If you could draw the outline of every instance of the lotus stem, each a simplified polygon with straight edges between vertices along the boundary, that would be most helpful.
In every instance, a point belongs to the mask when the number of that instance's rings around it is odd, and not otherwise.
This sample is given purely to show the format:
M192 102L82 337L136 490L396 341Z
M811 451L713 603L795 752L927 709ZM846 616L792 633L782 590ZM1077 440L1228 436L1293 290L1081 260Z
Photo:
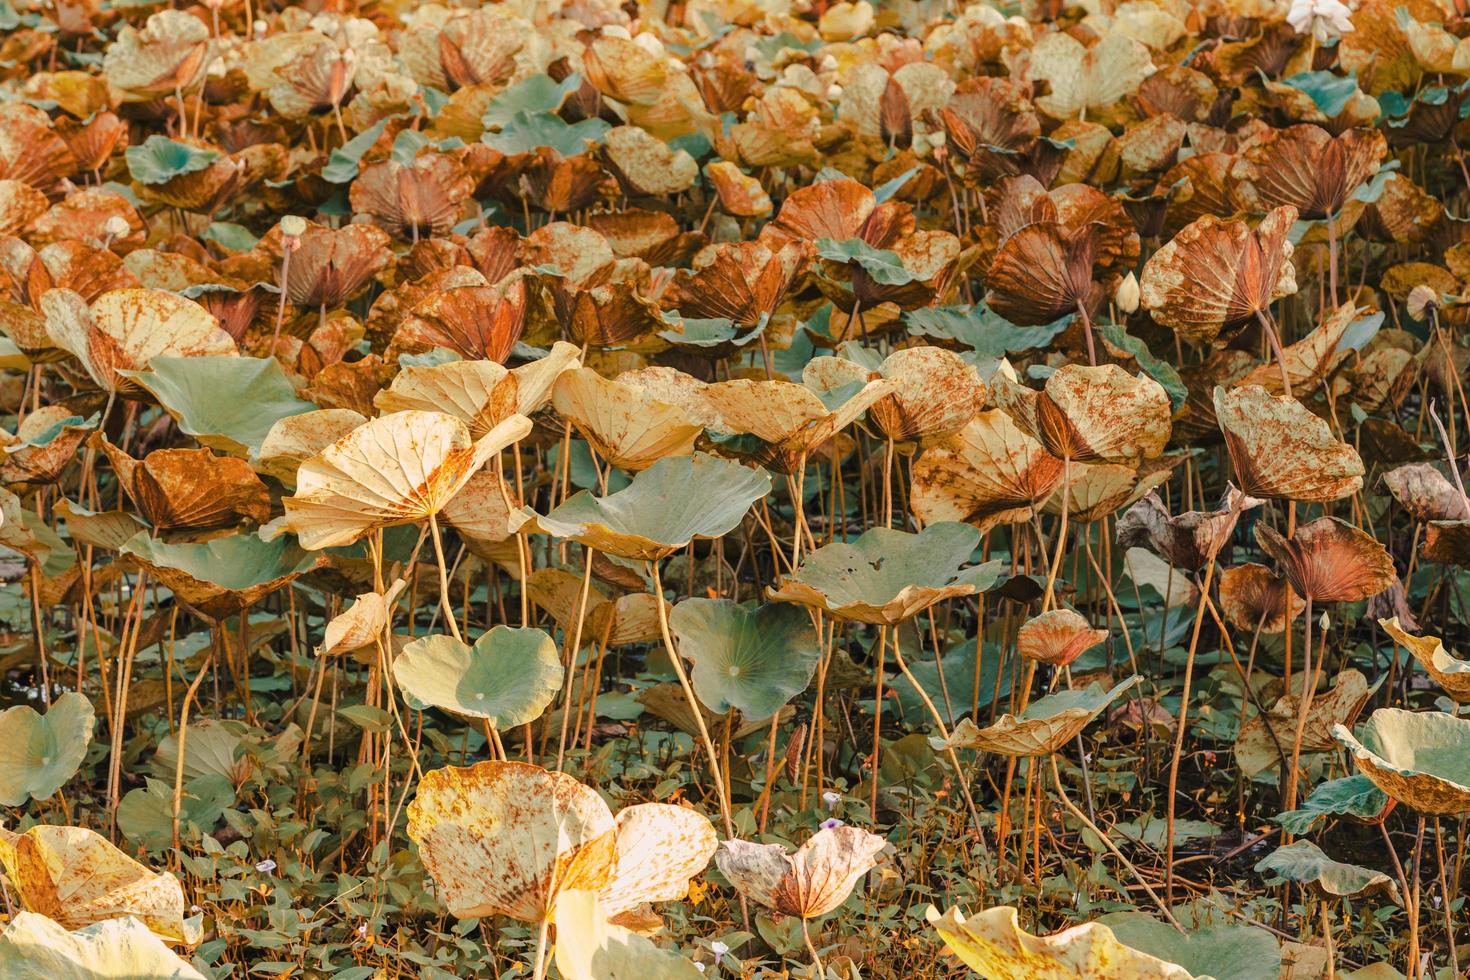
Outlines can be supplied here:
M1055 582L1060 570L1067 536L1070 505L1069 491L1070 487L1070 457L1063 456L1063 472L1060 522L1054 556L1049 571L1041 609L1043 613L1051 609L1054 601Z
M450 598L448 578L436 516L432 513L429 518L431 535L439 574L440 604L453 638L462 643L464 642Z
M1257 310L1256 315L1257 319L1265 334L1269 344L1276 358L1280 372L1284 394L1288 397L1293 397L1290 377L1281 343L1275 328L1264 310Z
M1283 806L1285 810L1295 809L1302 740L1316 685L1314 673L1320 673L1320 662L1315 671L1312 663L1313 599L1309 593L1305 600L1305 617L1303 641L1302 686L1298 702L1298 712L1293 739L1292 751L1283 794ZM1289 675L1286 679L1288 695L1291 681ZM1318 649L1318 660L1322 660L1322 651Z
M1096 366L1097 362L1091 319L1082 300L1078 299L1076 303L1076 309L1083 323L1084 335L1089 365Z
M214 648L212 644L205 660L188 688L182 701L177 741L177 754L172 803L172 847L177 850L180 846L180 819L183 791L186 741L190 708L199 687L212 666L214 654ZM303 752L309 754L309 746L303 741Z
M826 973L817 951L810 935L806 916L800 917L803 938L808 951L811 957L814 976L825 980Z
M563 771L573 691L573 683L577 653L580 647L582 629L586 613L592 572L593 549L585 547L584 573L578 600L576 622L566 656L562 720L557 757L556 771ZM655 597L660 609L663 600L661 593Z
M735 838L731 808L718 754L703 716L703 710L696 696L671 637L667 613L663 600L663 589L658 561L648 561L648 566L653 580L657 614L662 640L693 717L707 754L712 776L716 785L717 795L727 835L731 839Z
M881 733L884 680L884 672L887 636L887 626L879 626L878 659L875 676L874 715L872 762L872 773L870 795L871 818L876 821L880 755L881 751Z

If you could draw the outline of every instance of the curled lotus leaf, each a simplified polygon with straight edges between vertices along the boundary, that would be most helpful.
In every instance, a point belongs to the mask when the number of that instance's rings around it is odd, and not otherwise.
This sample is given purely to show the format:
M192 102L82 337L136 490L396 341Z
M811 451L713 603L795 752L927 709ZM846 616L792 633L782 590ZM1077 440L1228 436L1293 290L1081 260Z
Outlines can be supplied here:
M1023 657L1055 666L1064 666L1070 664L1085 651L1105 641L1109 635L1107 630L1093 628L1087 619L1073 610L1062 608L1048 611L1032 618L1020 627L1017 638L1017 650Z
M825 611L837 618L881 625L897 624L948 598L972 595L990 588L1000 575L999 561L965 567L981 538L978 531L969 525L943 521L915 533L886 528L871 528L852 542L835 542L808 554L793 574L785 577L766 593L773 600L796 603Z
M22 910L13 918L0 936L0 973L13 980L131 980L144 977L154 980L204 980L204 976L183 960L142 923L132 916L102 921L71 931L44 915Z
M1101 980L1195 980L1188 970L1122 943L1108 926L1093 921L1046 936L1033 935L1020 928L1017 909L1010 906L996 906L968 918L956 907L942 914L931 905L925 914L947 948L973 970L991 980L1070 980L1081 977Z
M1470 702L1470 663L1455 656L1448 651L1440 638L1429 636L1416 637L1408 633L1401 625L1397 616L1389 619L1379 619L1379 624L1396 642L1406 648L1438 685L1456 701L1462 703Z
M294 486L296 473L301 463L316 455L368 421L364 415L348 408L333 408L306 412L298 415L289 415L275 421L252 456L252 464L259 472L273 477L289 487Z
M1236 758L1244 774L1251 777L1280 763L1283 751L1290 757L1298 726L1301 721L1301 751L1309 753L1330 751L1337 745L1331 733L1335 726L1353 724L1379 684L1370 685L1361 672L1349 668L1338 674L1330 691L1315 694L1307 709L1306 719L1301 719L1301 698L1297 692L1285 694L1263 714L1250 719L1241 727L1235 743Z
M1214 393L1215 410L1241 491L1255 498L1291 499L1303 502L1326 502L1350 495L1362 487L1364 468L1356 449L1334 438L1327 422L1314 415L1297 400L1283 395L1274 395L1256 384L1229 390L1217 387Z
M787 381L759 381L742 379L711 384L704 389L704 399L720 421L709 427L728 433L753 435L778 451L801 455L812 452L857 419L881 398L895 391L895 383L886 379L869 381L853 393L848 386L832 391L825 400L807 386Z
M353 651L369 645L382 636L389 622L394 603L407 584L403 579L396 579L384 593L374 592L359 594L352 605L327 623L323 633L323 643L317 652L320 657Z
M443 412L459 418L467 424L473 437L479 438L514 414L531 415L542 408L550 397L552 386L562 373L575 369L580 359L579 348L564 342L557 342L547 356L513 369L489 360L459 360L433 365L413 365L402 368L389 386L374 397L374 405L384 412L414 410Z
M665 804L643 804L625 809L615 819L599 794L569 776L523 763L488 761L466 768L449 767L426 772L408 809L408 830L449 911L463 919L502 914L524 922L539 923L554 913L560 893L581 889L598 892L604 913L612 918L645 902L677 900L686 894L689 880L704 871L717 845L710 821L693 810Z
M556 645L546 633L533 627L515 628L497 624L470 645L446 635L424 636L406 645L393 663L394 676L400 687L418 701L462 716L486 720L493 728L506 729L530 723L539 717L561 686L563 668Z
M1255 527L1256 538L1265 553L1275 560L1296 593L1318 602L1356 602L1379 594L1397 582L1393 560L1384 547L1369 534L1336 518L1321 518L1298 527L1290 538L1283 537L1268 525L1259 522Z
M558 379L552 398L555 409L571 422L601 458L622 469L633 471L645 470L663 457L690 455L703 428L678 406L663 401L641 386L605 378L587 367L568 372Z
M846 900L859 878L876 865L878 855L888 842L883 838L856 827L846 825L821 829L793 853L783 844L759 844L737 839L722 841L715 859L720 870L739 892L758 903L781 914L811 919L829 913Z
M1416 712L1395 708L1380 708L1354 733L1344 726L1335 726L1332 736L1350 752L1359 770L1390 797L1421 813L1447 815L1470 813L1470 721L1436 711Z
M1014 757L1042 756L1056 751L1074 738L1121 694L1140 681L1140 677L1134 676L1110 688L1094 682L1085 689L1064 690L1035 700L1019 715L1005 714L982 730L969 719L962 720L948 739L931 739L931 743L955 749L972 749Z
M439 412L403 411L374 419L352 431L303 463L296 472L296 493L284 500L286 515L271 523L273 533L295 532L303 548L314 550L351 544L374 529L425 520L435 515L490 458L530 432L531 422L524 416L514 414L475 441L462 420Z
M727 599L689 598L675 606L669 618L672 635L677 639L679 654L694 663L691 680L700 701L717 714L736 707L746 718L766 719L807 688L822 656L810 616L805 609L787 604L743 605Z
M1396 882L1389 875L1353 864L1337 861L1329 857L1313 842L1301 840L1278 848L1255 865L1255 871L1273 873L1277 878L1308 885L1320 898L1335 899L1381 894L1400 904L1404 901Z
M208 447L227 454L246 456L257 451L278 420L315 411L316 406L299 398L277 360L248 357L203 356L196 357L154 356L147 370L119 372L152 395L177 422L181 431Z
M198 543L169 543L141 531L125 542L119 551L165 583L181 601L216 622L236 614L322 563L321 555L308 552L283 537L268 542L251 532L243 532Z
M92 738L95 719L92 703L82 693L71 691L60 694L43 715L27 705L16 705L0 713L0 804L13 807L22 805L29 799L49 799L75 774L83 761Z
M898 442L935 438L958 431L979 413L985 402L987 389L974 369L955 353L933 346L917 346L895 351L878 364L876 374L895 383L894 392L881 398L868 409L869 420L883 435ZM836 376L824 388L835 388L855 380L867 381L869 372L845 358L819 357L807 363L802 377L809 385L813 374L831 373Z
M1103 462L1132 465L1161 455L1171 432L1171 410L1168 395L1159 383L1145 375L1132 376L1117 365L1088 366L1069 364L1053 372L1040 392L997 375L993 392L996 402L1017 424L1055 456L1077 462Z
M981 412L959 431L926 448L914 464L910 507L927 524L943 521L965 521L986 532L997 525L1026 522L1061 482L1063 464L999 408Z
M131 915L164 941L193 944L199 940L198 930L184 921L185 901L179 880L168 871L155 873L125 854L101 835L82 827L39 825L19 834L0 830L0 862L26 909L47 916L70 930Z
M717 538L738 526L752 504L770 492L770 475L734 462L698 452L689 456L664 457L636 476L626 488L599 498L583 490L537 521L540 529L555 536L572 538L596 550L634 560L655 561L667 556L697 538Z

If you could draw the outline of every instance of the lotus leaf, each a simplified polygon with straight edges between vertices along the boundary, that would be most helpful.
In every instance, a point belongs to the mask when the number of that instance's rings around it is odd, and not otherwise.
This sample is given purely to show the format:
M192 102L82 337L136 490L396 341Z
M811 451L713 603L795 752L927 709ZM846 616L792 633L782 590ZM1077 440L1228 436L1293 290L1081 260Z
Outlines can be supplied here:
M1072 740L1095 718L1122 693L1140 680L1136 675L1108 689L1096 682L1085 689L1071 689L1044 696L1028 705L1020 715L1005 714L983 729L967 718L957 726L947 743L942 739L930 739L940 746L979 750L1014 757L1032 757L1050 754Z
M1361 772L1390 797L1424 814L1458 814L1470 812L1470 721L1438 712L1415 712L1394 708L1379 708L1355 735L1346 726L1336 726L1331 734L1348 749Z
M402 689L421 702L464 716L483 719L495 728L506 729L527 724L539 717L561 686L563 667L554 642L542 630L496 625L471 646L444 634L423 637L406 645L393 664L394 677Z
M1316 845L1309 841L1297 841L1280 847L1257 863L1254 870L1273 873L1279 878L1308 885L1322 897L1335 899L1380 893L1402 905L1403 898L1395 881L1385 873L1331 859Z
M83 761L92 736L95 720L93 708L86 696L77 692L66 692L59 696L43 716L27 705L17 705L0 712L0 796L0 804L19 807L30 798L49 799L75 774Z
M119 372L146 390L177 420L180 430L219 452L243 456L257 453L275 423L284 418L314 411L316 406L295 396L295 390L276 360L245 357L183 357L161 356L152 359L147 370Z
M694 663L691 679L700 701L719 714L733 707L752 720L767 718L808 687L821 655L809 614L799 607L778 604L753 607L728 600L691 598L676 605L670 615L670 625L681 655Z
M127 917L95 923L70 932L44 915L22 910L11 921L0 936L0 973L14 980L203 980L204 976L179 957L136 918Z

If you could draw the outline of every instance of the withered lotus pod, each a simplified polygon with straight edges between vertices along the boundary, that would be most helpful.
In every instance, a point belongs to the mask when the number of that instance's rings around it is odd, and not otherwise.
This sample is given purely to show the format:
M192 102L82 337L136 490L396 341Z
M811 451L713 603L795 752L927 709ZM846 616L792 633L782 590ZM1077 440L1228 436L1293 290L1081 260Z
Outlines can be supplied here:
M1394 564L1387 552L1372 536L1336 518L1322 518L1298 527L1290 538L1286 538L1265 523L1256 523L1255 533L1258 544L1276 562L1297 593L1316 602L1356 602L1377 594L1392 585L1396 578Z
M1251 320L1267 313L1273 301L1296 292L1295 270L1290 260L1294 249L1287 237L1297 212L1289 206L1273 209L1255 230L1241 220L1223 221L1209 214L1196 219L1150 257L1141 276L1141 304L1157 322L1195 343L1213 343L1224 334L1227 338Z
M1225 619L1234 628L1251 633L1259 629L1261 633L1271 635L1282 633L1288 625L1287 612L1288 593L1290 586L1286 579L1273 573L1267 567L1252 562L1223 569L1220 573L1220 609ZM1303 599L1292 591L1290 605L1291 619L1301 615L1305 605Z
M1386 139L1376 128L1351 129L1335 137L1317 125L1303 124L1270 131L1247 147L1237 157L1231 171L1236 201L1246 210L1262 213L1281 206L1294 207L1302 219L1324 219L1338 214L1353 192L1376 172L1387 151Z
M526 276L516 275L492 285L461 286L432 293L418 303L400 325L392 341L393 350L417 352L439 347L450 349L463 358L475 360L483 359L504 363L525 327L530 299Z
M999 409L982 412L960 431L925 449L914 465L910 506L926 525L941 521L965 521L985 532L997 525L1029 521L1040 502L1045 500L1061 482L1063 464Z
M1170 434L1170 402L1161 385L1145 375L1132 376L1115 364L1088 366L1067 364L1053 372L1040 392L997 374L991 391L997 405L1055 456L1079 462L1107 462L1133 465L1161 454Z
M1108 639L1108 630L1094 629L1085 617L1070 609L1057 608L1033 617L1020 627L1017 637L1017 651L1025 658L1057 667L1069 665L1083 653Z
M141 515L156 529L196 531L231 526L242 522L261 523L269 519L271 507L270 492L245 460L215 455L210 449L157 449L140 460L130 456L97 433L92 437L109 459L120 484Z
M359 294L392 259L388 236L381 228L366 224L351 224L335 229L309 223L300 238L300 246L292 253L285 287L288 299L293 303L310 308L338 306ZM279 253L281 240L274 234L265 240ZM276 268L274 278L279 286L280 269Z
M57 346L77 357L90 377L106 391L129 397L145 397L145 391L121 372L146 370L155 356L230 356L238 353L234 340L201 305L172 293L153 289L118 289L103 294L89 307L75 292L54 288L40 298L47 329Z
M1361 488L1364 468L1356 450L1334 437L1328 424L1291 397L1273 395L1260 386L1252 385L1228 390L1216 387L1214 398L1216 413L1241 490L1253 497L1296 500L1306 502L1324 502L1348 496Z
M1221 507L1213 511L1190 511L1172 517L1156 493L1151 492L1122 515L1117 524L1116 535L1118 543L1126 548L1144 544L1174 566L1193 572L1201 571L1209 561L1218 556L1234 531L1240 513L1261 503L1228 485Z
M365 166L350 187L349 199L354 212L370 215L380 226L398 238L416 241L421 237L447 234L460 217L461 206L474 189L474 181L459 162L445 155L426 153L407 164L388 160Z
M726 318L738 327L752 328L772 314L812 257L811 245L800 241L788 241L774 250L757 241L713 245L696 255L693 270L678 273L663 303L687 318Z

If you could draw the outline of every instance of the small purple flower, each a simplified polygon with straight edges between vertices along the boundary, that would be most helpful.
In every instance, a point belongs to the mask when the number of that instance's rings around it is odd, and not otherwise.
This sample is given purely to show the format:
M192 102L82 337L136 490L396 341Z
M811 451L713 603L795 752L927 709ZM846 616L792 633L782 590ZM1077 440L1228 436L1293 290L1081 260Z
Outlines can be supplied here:
M832 791L827 791L822 794L822 799L829 811L835 810L842 800L842 794Z
M729 947L725 943L718 941L713 941L710 945L710 949L714 956L714 962L716 966L720 965L723 956L729 952Z
M823 830L835 829L844 825L843 821L835 817L831 817L822 821L819 828Z
M263 874L268 874L277 869L277 863L269 858L256 864L254 869Z

